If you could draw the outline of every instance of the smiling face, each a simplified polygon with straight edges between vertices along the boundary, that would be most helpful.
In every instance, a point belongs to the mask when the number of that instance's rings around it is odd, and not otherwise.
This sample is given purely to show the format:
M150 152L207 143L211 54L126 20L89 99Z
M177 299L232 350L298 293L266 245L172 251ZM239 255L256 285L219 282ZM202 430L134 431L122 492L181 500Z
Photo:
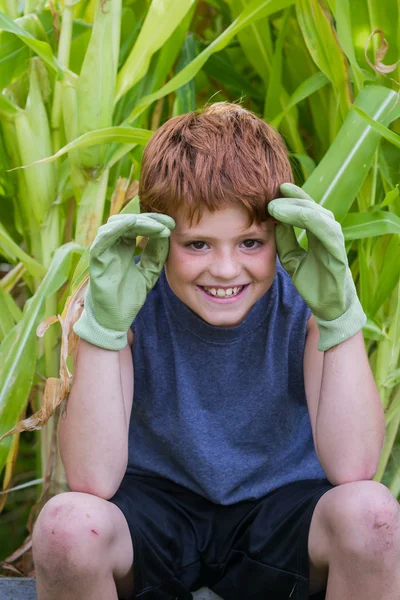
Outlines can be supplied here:
M169 254L165 266L165 270L168 282L172 290L192 311L209 324L221 327L232 327L240 324L254 305L266 292L272 284L276 271L276 253L274 233L275 223L272 219L260 224L255 223L248 228L248 214L244 206L236 205L222 208L212 213L205 210L199 223L190 228L188 222L175 217L176 227L171 233ZM208 294L204 287L212 291ZM245 286L242 290L235 288Z

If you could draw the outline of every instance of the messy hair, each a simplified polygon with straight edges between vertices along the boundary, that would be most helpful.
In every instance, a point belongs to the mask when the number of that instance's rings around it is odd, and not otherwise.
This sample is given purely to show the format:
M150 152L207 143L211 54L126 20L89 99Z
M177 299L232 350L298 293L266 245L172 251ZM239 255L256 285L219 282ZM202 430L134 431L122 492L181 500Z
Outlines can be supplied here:
M293 175L284 141L274 128L251 112L236 104L224 102L218 102L201 109L171 118L156 131L144 150L139 187L139 192L141 212L165 213L171 216L182 215L192 223L195 216L199 222L205 208L212 213L228 205L243 205L249 216L249 227L255 222L259 224L268 219L267 203L280 195L279 185L285 182L293 182Z

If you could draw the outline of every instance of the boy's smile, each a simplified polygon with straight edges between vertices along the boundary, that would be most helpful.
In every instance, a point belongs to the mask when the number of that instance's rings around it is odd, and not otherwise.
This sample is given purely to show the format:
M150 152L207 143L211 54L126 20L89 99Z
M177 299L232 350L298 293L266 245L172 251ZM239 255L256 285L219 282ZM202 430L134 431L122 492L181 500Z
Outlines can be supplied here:
M254 305L270 287L276 274L276 253L274 233L275 223L272 219L260 224L254 223L248 228L248 214L245 208L239 205L223 207L212 214L205 209L199 223L190 227L187 221L175 216L176 228L171 231L169 255L164 266L168 282L173 292L196 314L211 325L223 327L232 327L240 324Z

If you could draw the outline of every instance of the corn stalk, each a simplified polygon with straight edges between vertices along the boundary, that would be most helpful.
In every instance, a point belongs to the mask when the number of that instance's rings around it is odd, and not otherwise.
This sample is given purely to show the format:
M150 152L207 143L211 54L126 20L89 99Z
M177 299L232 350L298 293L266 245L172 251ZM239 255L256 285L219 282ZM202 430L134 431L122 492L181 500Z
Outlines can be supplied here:
M15 441L23 430L40 429L37 477L45 475L57 421L57 407L68 392L71 345L65 339L74 317L75 300L87 273L87 248L107 215L121 210L138 212L137 185L143 148L157 126L171 116L211 101L242 99L245 106L274 123L287 142L297 182L341 221L348 249L350 264L368 320L364 333L367 350L385 410L387 434L376 479L384 481L397 497L400 491L399 443L400 407L399 382L400 275L399 262L400 227L399 164L400 103L395 103L400 73L397 27L400 11L397 1L368 0L368 9L362 0L327 2L315 0L231 0L226 3L199 3L194 0L154 0L150 3L118 0L61 0L52 14L47 2L25 2L22 15L18 3L0 0L0 261L10 267L0 281L0 470L8 469L4 484L11 483L13 462L19 447L7 433L13 430ZM59 457L51 474L51 494L66 488ZM389 46L385 57L377 34L368 39L375 29L383 30ZM38 412L15 427L24 416L30 395ZM53 411L56 417L42 428ZM299 232L300 243L305 243L304 233ZM44 393L43 379L49 383Z

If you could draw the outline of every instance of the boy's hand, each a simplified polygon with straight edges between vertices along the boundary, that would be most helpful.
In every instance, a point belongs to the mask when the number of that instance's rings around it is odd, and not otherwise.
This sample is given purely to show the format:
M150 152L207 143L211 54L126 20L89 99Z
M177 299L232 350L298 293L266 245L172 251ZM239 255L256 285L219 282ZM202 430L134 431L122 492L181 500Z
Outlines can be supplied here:
M280 222L276 227L275 237L279 258L284 269L289 273L295 286L311 310L318 325L320 335L318 350L324 351L355 335L366 324L366 317L359 301L348 263L341 226L335 219L333 213L317 204L302 189L291 183L285 183L279 186L284 197L271 201L268 206L269 213ZM301 248L297 241L293 226L305 229L308 240L308 251Z
M131 324L144 303L148 292L153 288L159 277L168 254L170 233L176 224L171 217L154 213L144 213L136 215L129 214L112 216L105 225L101 226L90 249L89 285L85 295L84 310L73 328L75 333L92 344L111 350L121 350L127 343L127 333ZM149 238L146 246L137 265L134 260L137 235Z

